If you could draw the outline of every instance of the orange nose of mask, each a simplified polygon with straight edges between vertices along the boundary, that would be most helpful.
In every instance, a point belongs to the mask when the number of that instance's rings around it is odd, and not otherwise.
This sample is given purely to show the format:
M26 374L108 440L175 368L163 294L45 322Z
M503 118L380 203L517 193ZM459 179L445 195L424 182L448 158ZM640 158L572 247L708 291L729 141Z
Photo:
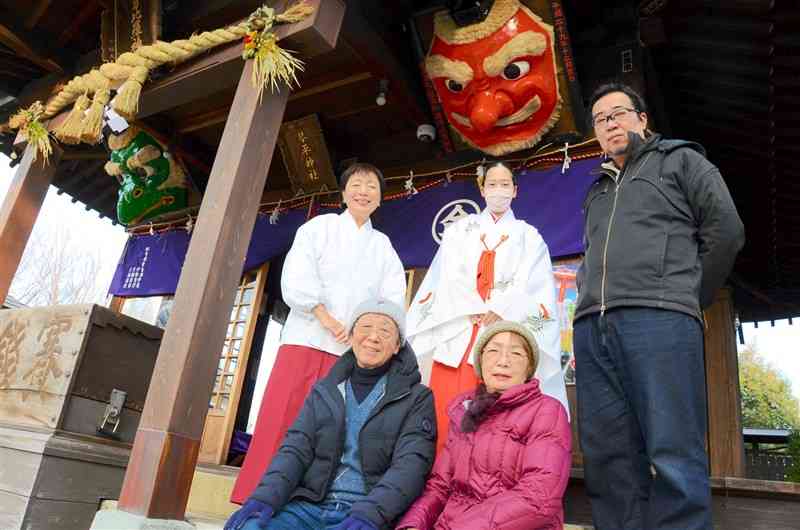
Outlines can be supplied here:
M482 133L487 132L495 126L498 119L509 114L513 111L513 102L509 96L502 92L482 91L475 95L472 104L472 108L470 114L470 120L473 126Z

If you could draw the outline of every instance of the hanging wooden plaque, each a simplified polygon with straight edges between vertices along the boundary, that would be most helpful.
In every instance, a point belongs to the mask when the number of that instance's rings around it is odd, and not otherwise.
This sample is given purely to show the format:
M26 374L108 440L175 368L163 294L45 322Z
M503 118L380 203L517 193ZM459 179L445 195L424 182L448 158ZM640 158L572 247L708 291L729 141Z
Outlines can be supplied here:
M105 7L101 15L101 57L104 62L114 61L123 53L136 50L139 46L155 43L161 36L162 14L162 0L119 0L109 3L101 2Z
M293 190L296 194L330 190L338 188L329 154L317 115L310 115L294 121L286 122L282 125L279 137L279 146L284 163L286 167Z

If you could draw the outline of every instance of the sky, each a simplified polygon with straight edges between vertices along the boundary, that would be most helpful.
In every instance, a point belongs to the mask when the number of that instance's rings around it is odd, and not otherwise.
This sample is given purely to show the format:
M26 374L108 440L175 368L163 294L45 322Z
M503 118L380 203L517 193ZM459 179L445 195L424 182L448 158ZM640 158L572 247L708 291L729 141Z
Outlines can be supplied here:
M56 188L51 186L46 197L35 225L31 240L39 233L44 235L55 226L68 226L74 235L70 240L71 244L75 245L76 251L85 251L96 252L100 262L100 271L97 277L97 284L106 294L127 237L123 227L113 225L108 218L100 219L98 213L93 210L87 211L84 204L80 202L73 203L67 194L58 195ZM0 200L4 200L17 167L11 169L8 164L10 160L4 155L0 154ZM10 294L14 295L14 284L12 283Z
M784 374L792 384L792 394L800 400L800 317L790 325L787 320L776 321L773 328L769 322L761 322L756 330L752 323L743 324L743 331L745 343L755 343L758 351L773 367ZM739 352L745 346L737 342Z

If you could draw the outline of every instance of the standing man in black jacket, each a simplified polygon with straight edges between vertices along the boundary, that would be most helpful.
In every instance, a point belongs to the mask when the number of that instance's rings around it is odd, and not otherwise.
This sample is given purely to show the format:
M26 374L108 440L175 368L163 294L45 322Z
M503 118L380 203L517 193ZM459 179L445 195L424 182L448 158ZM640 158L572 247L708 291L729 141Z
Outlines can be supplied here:
M599 86L590 100L591 117L597 138L608 160L601 165L599 178L590 189L584 203L586 252L576 280L579 293L575 316L574 336L580 440L585 462L585 476L596 530L712 530L706 449L706 392L704 370L702 309L712 302L715 292L722 286L744 241L743 226L719 170L705 158L703 148L696 143L665 139L649 131L644 99L630 87L618 83Z
M314 386L257 488L243 506L228 521L224 530L300 530L304 529L367 530L388 530L422 492L435 456L436 428L433 395L422 383L414 351L405 342L405 310L390 300L372 299L360 304L353 315L349 333L352 346L334 365L327 376Z

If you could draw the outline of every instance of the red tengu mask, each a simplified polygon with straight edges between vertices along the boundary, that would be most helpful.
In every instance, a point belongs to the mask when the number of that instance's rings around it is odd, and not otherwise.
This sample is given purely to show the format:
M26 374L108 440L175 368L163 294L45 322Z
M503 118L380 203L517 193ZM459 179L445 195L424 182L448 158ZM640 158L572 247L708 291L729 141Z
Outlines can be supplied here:
M556 72L553 28L517 0L497 0L484 22L459 28L446 12L437 13L434 20L435 37L426 61L426 70L432 80L449 122L470 145L491 155L500 155L534 146L558 120L561 102Z

